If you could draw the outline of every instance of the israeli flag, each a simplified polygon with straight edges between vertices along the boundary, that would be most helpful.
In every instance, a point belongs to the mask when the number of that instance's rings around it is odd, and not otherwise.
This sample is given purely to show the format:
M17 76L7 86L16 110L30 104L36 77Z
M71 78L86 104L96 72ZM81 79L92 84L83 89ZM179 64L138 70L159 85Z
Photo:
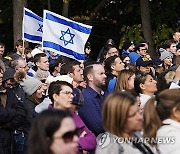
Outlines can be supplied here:
M43 25L43 18L40 17L28 9L26 8L24 8L23 23L23 35L22 35L24 40L26 40L30 42L41 44L42 42Z
M92 26L87 25L73 21L69 19L55 13L45 10L44 9L43 24L43 48L54 52L61 55L78 60L79 61L83 61L85 58L84 47L87 40L91 32Z

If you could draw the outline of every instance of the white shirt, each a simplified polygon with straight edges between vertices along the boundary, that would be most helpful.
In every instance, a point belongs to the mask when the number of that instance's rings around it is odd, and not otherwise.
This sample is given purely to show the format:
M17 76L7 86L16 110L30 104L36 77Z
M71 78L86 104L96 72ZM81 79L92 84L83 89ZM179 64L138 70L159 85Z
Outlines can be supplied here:
M164 125L160 127L160 128L157 132L157 133L156 137L159 138L165 137L163 138L166 139L166 142L168 138L170 142L169 143L165 142L167 143L160 143L159 142L158 147L160 151L160 153L165 154L180 154L180 122L178 122L174 120L170 119L167 119L163 121L163 123Z
M143 109L144 107L147 102L151 97L151 96L144 94L140 94L140 98L141 106Z

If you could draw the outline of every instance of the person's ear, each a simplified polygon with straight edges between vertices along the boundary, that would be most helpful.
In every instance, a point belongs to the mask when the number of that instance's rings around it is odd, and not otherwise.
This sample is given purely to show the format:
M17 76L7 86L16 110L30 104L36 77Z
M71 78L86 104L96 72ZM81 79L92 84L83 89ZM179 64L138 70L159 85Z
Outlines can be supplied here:
M60 95L56 94L53 94L53 98L54 102L58 102L58 96Z
M87 74L87 77L89 81L93 81L93 75L91 74Z
M39 62L36 62L35 64L38 68L39 66Z
M144 84L140 83L139 87L143 90L145 89L145 88Z
M172 110L172 117L176 119L176 121L180 122L180 110L176 107L175 106Z
M67 75L68 75L72 78L73 78L74 74L69 72Z
M112 64L111 66L111 70L114 70L115 66L115 64Z

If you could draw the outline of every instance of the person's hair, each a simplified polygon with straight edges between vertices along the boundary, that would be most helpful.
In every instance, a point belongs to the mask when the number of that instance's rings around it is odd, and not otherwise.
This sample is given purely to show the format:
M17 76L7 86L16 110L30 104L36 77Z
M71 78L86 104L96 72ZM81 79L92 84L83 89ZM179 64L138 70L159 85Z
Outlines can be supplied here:
M135 100L132 96L125 92L115 92L111 94L105 99L102 110L102 116L104 127L106 130L107 131L120 137L120 136L123 137L124 127L127 122L129 111L130 107L135 104Z
M176 56L174 64L177 66L179 66L180 64L180 55L178 56Z
M176 107L179 111L180 109L180 89L167 89L155 96L157 97L152 97L146 104L144 108L144 136L152 138L152 137L156 137L156 133L159 128L162 124L162 121L166 119L170 118L173 108Z
M31 97L33 101L37 104L40 104L42 101L42 99L37 97L36 94L37 89L30 97Z
M63 64L60 70L60 74L63 75L67 75L69 73L73 73L74 71L74 70L73 66L80 65L80 62L79 62L75 60L72 61L66 64Z
M59 96L59 92L62 90L62 86L68 86L73 89L73 86L69 83L65 81L61 81L57 80L59 81L55 81L51 83L50 83L49 87L48 92L49 97L52 102L53 103L54 103L53 94L58 94Z
M41 57L46 57L48 56L44 53L39 53L35 55L33 61L35 62L33 63L40 62L41 61Z
M175 72L171 70L167 69L169 70L166 70L160 74L159 75L157 79L157 90L158 88L157 93L159 93L164 90L169 88L171 83L172 82L175 75Z
M50 64L49 67L49 72L52 74L55 70L55 68L59 66L60 62L61 61L57 60L55 62Z
M26 54L31 53L32 49L30 47L26 47L24 50L24 54Z
M140 47L144 47L147 46L143 43L140 43L135 46L135 51L139 51L140 49Z
M51 145L53 141L53 136L56 131L61 127L61 124L64 118L70 117L70 115L65 111L58 109L48 109L50 110L46 110L40 113L33 122L31 128L29 132L28 141L28 154L53 154L50 148Z
M0 41L0 46L5 47L5 44L1 42Z
M20 39L16 41L15 46L18 47L19 45L23 46L23 41L24 40Z
M126 57L130 57L126 54L122 54L121 56L120 54L120 59L123 61Z
M14 70L18 65L19 67L19 61L22 61L20 60L24 61L25 60L21 57L20 57L12 61L11 62L11 66Z
M131 70L122 70L118 73L117 80L115 85L115 89L113 90L117 91L120 91L129 89L129 85L128 81L135 73Z
M136 75L137 70L138 72L136 65L129 63L125 65L130 69L128 70L130 70L134 71Z
M83 71L84 80L88 85L89 79L88 81L87 75L93 72L93 66L96 65L102 65L98 62L93 62L95 63L91 63L85 67Z
M149 75L153 76L151 74L147 73L138 73L140 74L136 75L134 82L134 88L138 94L141 93L142 93L142 88L141 90L140 84L144 84L146 80L148 75Z
M118 58L120 58L116 55L109 57L104 61L104 67L106 71L106 72L111 73L112 71L111 65L112 66L114 63L115 65L115 59Z
M109 44L106 46L104 46L103 50L100 56L100 62L102 63L105 59L105 57L110 49L113 48L117 48L113 45Z
M174 40L175 39L169 39L171 40L167 40L163 43L168 46L166 47L169 48L170 48L171 44L176 43Z

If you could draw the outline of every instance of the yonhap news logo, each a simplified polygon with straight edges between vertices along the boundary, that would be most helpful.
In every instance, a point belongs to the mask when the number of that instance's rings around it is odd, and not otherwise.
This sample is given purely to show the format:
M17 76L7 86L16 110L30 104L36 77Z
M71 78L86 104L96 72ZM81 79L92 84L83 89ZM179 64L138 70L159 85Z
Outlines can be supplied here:
M139 143L143 143L147 144L145 143L156 144L174 144L175 142L175 137L167 137L165 136L153 138L145 137L127 137L129 138L118 137L107 132L104 133L97 136L97 143L100 148L104 148L108 146L111 143L126 144Z

